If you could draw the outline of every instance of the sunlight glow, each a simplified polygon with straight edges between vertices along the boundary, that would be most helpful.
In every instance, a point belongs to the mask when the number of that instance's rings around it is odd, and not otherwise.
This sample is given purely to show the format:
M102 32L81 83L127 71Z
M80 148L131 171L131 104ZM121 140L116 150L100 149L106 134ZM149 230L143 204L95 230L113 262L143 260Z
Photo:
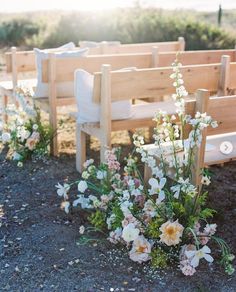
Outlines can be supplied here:
M8 0L6 4L2 8L2 12L19 12L24 11L47 10L65 10L69 11L78 10L82 11L99 10L107 10L119 7L127 7L132 6L135 2L135 0L48 0L41 0L37 1L33 0Z
M230 0L177 0L170 0L166 1L160 0L6 0L1 0L5 2L4 3L1 8L1 12L20 12L45 10L53 10L76 11L99 11L108 10L120 7L121 8L135 6L133 5L138 4L142 7L157 7L165 9L194 9L200 11L214 11L218 10L220 2L224 10L225 9L236 9L236 1Z

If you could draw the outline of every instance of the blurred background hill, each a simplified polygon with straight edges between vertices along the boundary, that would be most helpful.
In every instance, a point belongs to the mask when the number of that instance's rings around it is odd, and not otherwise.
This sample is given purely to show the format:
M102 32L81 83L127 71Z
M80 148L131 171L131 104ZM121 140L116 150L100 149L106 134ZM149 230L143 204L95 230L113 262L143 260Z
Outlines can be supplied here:
M119 40L123 43L152 42L177 40L178 36L183 36L186 41L186 50L234 48L236 36L236 10L223 10L219 20L219 11L208 11L202 12L194 10L166 10L158 8L140 8L137 1L137 6L101 11L77 11L73 12L65 11L40 11L16 13L0 13L0 47L6 49L13 45L28 49L34 47L38 47L42 48L58 46L69 41L77 43L81 40L92 40L96 41L111 40Z

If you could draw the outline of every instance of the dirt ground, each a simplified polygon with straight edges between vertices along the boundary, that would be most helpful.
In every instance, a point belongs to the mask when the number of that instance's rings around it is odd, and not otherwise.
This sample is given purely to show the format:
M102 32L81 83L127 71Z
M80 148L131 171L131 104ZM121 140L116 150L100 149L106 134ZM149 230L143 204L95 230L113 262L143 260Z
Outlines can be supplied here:
M125 250L121 250L109 244L104 237L97 235L99 241L80 246L76 244L80 237L79 230L80 224L86 224L83 214L75 213L67 215L60 208L60 200L57 196L54 185L58 182L72 181L80 176L75 170L75 154L63 154L58 158L51 158L46 162L27 162L23 168L17 168L14 162L5 160L5 148L0 155L0 291L137 291L236 291L236 274L230 277L225 275L219 264L209 265L202 263L197 274L190 278L183 276L175 267L160 271L153 271L148 267L130 262ZM218 224L218 235L222 236L230 245L236 254L236 242L235 238L236 230L236 162L231 162L222 167L217 166L211 169L214 173L212 185L210 189L209 205L218 211L214 221ZM89 154L95 158L98 151L94 151Z

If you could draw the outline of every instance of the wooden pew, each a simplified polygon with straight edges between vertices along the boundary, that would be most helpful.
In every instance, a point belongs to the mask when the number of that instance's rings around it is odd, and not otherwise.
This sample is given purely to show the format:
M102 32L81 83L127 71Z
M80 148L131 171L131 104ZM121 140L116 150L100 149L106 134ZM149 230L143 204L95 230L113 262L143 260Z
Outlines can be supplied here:
M86 158L85 134L92 135L98 138L101 144L101 150L100 155L101 161L104 161L104 152L107 147L111 147L111 131L126 130L145 127L153 127L155 123L151 120L158 109L164 110L171 114L175 112L174 102L160 102L143 105L134 105L134 114L132 118L124 120L111 120L111 102L122 100L128 100L132 98L138 99L153 98L164 95L169 95L173 93L172 81L169 76L173 72L171 67L148 69L142 69L133 71L111 72L111 65L103 65L100 73L95 73L93 93L93 101L101 105L101 114L99 123L77 124L77 137L76 164L78 172L82 170L82 166ZM207 88L213 94L220 90L232 90L236 88L236 63L228 63L230 57L224 56L222 64L197 65L189 66L183 66L181 70L186 88L191 95L199 88ZM227 62L227 66L223 65Z
M200 147L195 154L195 160L194 167L192 170L192 183L201 188L202 169L211 165L225 163L236 159L236 95L231 96L209 97L211 93L207 90L201 89L197 91L196 100L192 100L186 101L185 108L185 113L194 116L196 112L206 113L218 122L219 126L215 128L208 127L202 134L202 142ZM223 142L230 142L232 146L232 151L229 153L224 153L224 146L222 151ZM153 143L149 145L145 145L144 147L150 154L154 152L156 147ZM151 176L150 170L146 164L145 166L145 181L147 181ZM183 152L181 151L176 154L181 160L183 157ZM185 134L187 138L191 129L190 127ZM213 149L207 150L207 145L208 145ZM168 147L167 144L163 144L163 147ZM166 157L171 156L169 153Z
M158 55L163 56L155 49L153 49L152 53L132 54L106 55L91 56L72 59L61 60L57 59L53 60L53 52L52 55L52 61L44 60L43 69L43 78L44 82L51 83L51 87L52 91L49 96L56 96L57 94L55 88L57 83L64 81L74 81L74 71L79 68L80 68L92 73L100 70L102 64L111 64L113 70L120 69L126 67L148 68L157 66L157 60L162 60ZM2 92L4 95L5 106L7 102L8 97L18 83L18 73L26 72L31 72L35 70L35 57L33 52L18 52L14 49L11 53L7 53L6 56L7 72L12 73L12 81L13 87L11 87L11 82L7 82L10 87L6 88L2 87ZM194 57L189 58L189 56L198 56L198 63L219 60L223 53L227 52L230 56L235 57L235 50L224 50L222 51L207 51L185 52L181 53L180 57L183 64L193 62ZM46 107L48 109L50 108L50 119L52 127L56 130L56 116L55 103L58 106L71 104L74 103L74 97L68 98L60 98L56 102L52 102L54 98L49 98L50 102L50 106L47 98L41 100L41 105ZM230 86L227 84L228 80L229 71L228 69L230 60L229 57L224 59L224 65L225 69L222 75L222 81L219 87L220 89L222 86L222 94L226 94L229 90ZM172 63L176 53L170 52L168 61L166 58L166 64ZM58 74L54 73L56 77L55 81L52 75L50 78L50 69L53 72L58 70ZM54 146L55 150L53 153L57 154L56 140L55 136ZM32 86L34 87L36 83L36 79L33 79ZM162 94L168 94L165 89ZM55 64L49 64L50 62Z
M42 61L42 81L49 84L50 89L48 98L36 98L37 102L42 109L49 111L50 120L50 124L55 132L56 131L57 125L57 107L60 106L75 104L75 100L74 96L68 97L57 97L57 85L63 82L74 82L74 74L75 70L79 68L84 70L90 73L93 73L100 70L102 64L107 63L111 64L112 68L116 70L128 67L145 68L150 68L154 66L153 59L154 59L152 54L142 54L110 55L102 55L62 59L56 58L54 53L49 54L49 59ZM57 137L55 134L53 141L52 148L52 154L57 155L58 153Z
M5 99L5 103L7 103L7 97L11 95L17 85L21 84L22 80L18 77L20 73L35 73L36 69L35 59L35 55L34 51L16 51L16 47L12 47L11 52L7 52L5 55L6 63L6 73L11 74L11 81L6 81L0 82L0 88L1 92ZM219 63L223 55L227 55L230 56L232 62L236 62L236 49L230 50L221 50L199 51L182 51L179 55L179 59L182 64L185 65ZM150 47L148 52L144 53L135 53L137 57L141 58L144 63L143 69L151 66L146 64L152 64L151 68L152 67L167 67L171 65L176 56L176 52L163 52L164 47L162 48L155 46L151 48ZM34 87L37 81L34 77L33 79L29 80L29 84ZM94 53L93 51L90 51L90 55ZM130 55L126 53L127 57L128 59ZM127 45L132 47L134 45ZM153 45L158 43L152 43ZM160 45L163 43L159 43L159 47Z
M88 53L92 55L103 54L125 54L142 53L146 53L151 52L152 48L154 47L158 47L159 51L162 52L185 51L185 41L183 37L179 37L177 41L161 42L143 43L127 44L113 45L109 45L109 42L102 42L98 43L97 47L91 47L90 49L90 53ZM81 48L87 47L86 46L88 42L86 42L80 41L79 44Z

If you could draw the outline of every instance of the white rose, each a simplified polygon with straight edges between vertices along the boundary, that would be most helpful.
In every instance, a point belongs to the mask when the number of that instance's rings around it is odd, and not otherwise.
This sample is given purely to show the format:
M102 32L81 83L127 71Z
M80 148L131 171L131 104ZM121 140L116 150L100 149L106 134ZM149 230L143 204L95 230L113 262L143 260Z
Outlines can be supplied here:
M80 181L78 185L78 191L82 193L84 193L88 187L87 183L85 182L87 181Z
M138 237L140 231L138 231L140 230L134 227L136 226L132 223L129 224L124 228L122 233L122 237L126 242L130 242L134 240Z

